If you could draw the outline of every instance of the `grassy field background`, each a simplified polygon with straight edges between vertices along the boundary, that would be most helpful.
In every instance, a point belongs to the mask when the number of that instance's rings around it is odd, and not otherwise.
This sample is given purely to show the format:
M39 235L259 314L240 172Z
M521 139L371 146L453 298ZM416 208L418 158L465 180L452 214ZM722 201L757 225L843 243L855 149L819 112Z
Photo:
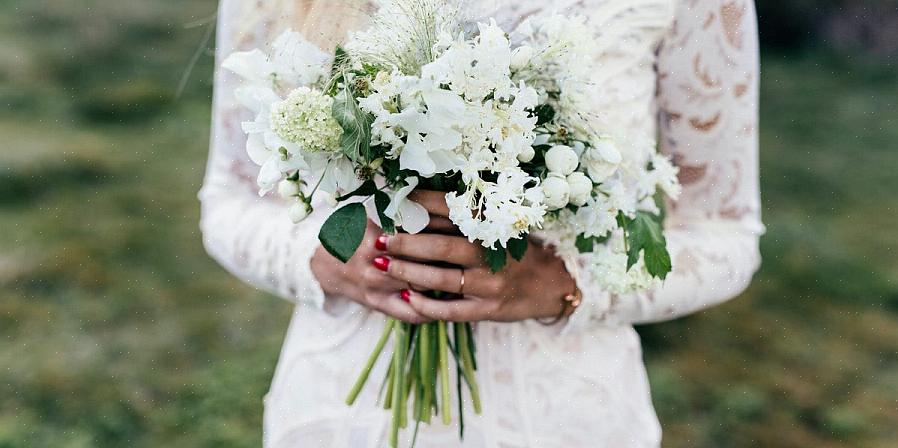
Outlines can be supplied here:
M291 310L288 304L240 284L205 255L197 228L199 190L208 141L211 57L203 53L183 96L175 98L178 82L206 28L184 26L214 15L213 0L102 1L9 0L0 6L0 447L259 447L262 402ZM752 287L740 298L712 310L670 323L641 328L656 402L669 447L888 447L898 440L898 204L898 71L888 64L850 60L816 52L766 54L763 63L762 179L767 233L761 244L765 262Z

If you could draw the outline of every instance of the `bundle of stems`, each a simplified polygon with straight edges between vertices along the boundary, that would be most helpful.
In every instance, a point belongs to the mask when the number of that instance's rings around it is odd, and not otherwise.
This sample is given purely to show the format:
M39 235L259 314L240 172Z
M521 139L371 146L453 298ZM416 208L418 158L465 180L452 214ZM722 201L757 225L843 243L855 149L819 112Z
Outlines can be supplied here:
M480 414L481 406L478 387L475 376L476 365L474 341L471 324L467 323L440 321L416 325L390 318L358 378L346 399L348 406L354 403L391 336L393 340L393 353L381 391L384 409L393 411L389 436L390 447L397 448L400 429L407 428L409 420L409 408L415 423L415 437L420 423L430 423L433 416L439 416L444 424L451 425L450 374L450 353L455 364L458 401L459 433L463 436L464 427L462 397L462 380L467 385L475 413Z

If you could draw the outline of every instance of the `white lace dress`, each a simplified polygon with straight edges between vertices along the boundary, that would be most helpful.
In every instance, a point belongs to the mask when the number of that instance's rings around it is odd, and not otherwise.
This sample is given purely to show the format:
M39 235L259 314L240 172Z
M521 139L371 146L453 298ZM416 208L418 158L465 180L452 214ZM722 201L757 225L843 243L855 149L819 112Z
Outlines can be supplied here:
M565 260L585 295L583 304L570 320L549 328L534 322L476 324L476 340L484 415L466 410L464 442L458 442L458 428L437 423L420 429L418 447L636 447L660 445L661 431L653 409L634 323L667 320L723 302L745 289L759 263L758 239L763 230L759 215L757 144L758 54L754 7L751 0L501 0L468 2L472 18L495 17L507 27L530 15L557 12L584 14L606 44L593 55L605 66L595 80L607 93L596 107L629 142L656 140L677 162L684 191L678 203L669 205L666 226L675 269L661 287L644 294L614 297L600 290L576 266L589 260ZM307 265L316 246L318 229L329 210L320 202L310 218L296 226L286 217L283 204L274 197L258 198L254 181L258 168L246 158L240 122L248 118L231 97L236 79L221 70L216 75L212 144L206 179L201 192L203 236L209 253L231 272L250 283L297 303L269 394L265 400L264 438L266 447L384 447L389 415L373 403L387 363L378 365L370 384L353 408L342 402L382 327L384 316L367 310L341 297L325 297ZM226 0L221 3L218 42L219 58L236 50L264 46L286 27L298 28L323 45L331 45L366 18L366 5L345 5L333 0L290 0L286 2Z

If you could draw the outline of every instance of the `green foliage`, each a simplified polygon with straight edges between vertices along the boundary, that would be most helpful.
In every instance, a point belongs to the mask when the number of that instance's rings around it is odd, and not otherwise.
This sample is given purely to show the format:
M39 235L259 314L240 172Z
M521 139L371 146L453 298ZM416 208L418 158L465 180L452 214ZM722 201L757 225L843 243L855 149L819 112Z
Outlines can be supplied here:
M369 179L365 181L355 190L351 192L338 197L335 199L339 202L341 202L352 197L361 196L370 196L375 194L378 190L376 185L374 181Z
M632 219L622 214L618 215L618 220L625 233L627 245L628 269L637 263L641 253L647 270L654 277L664 279L672 269L671 261L663 231L660 216L646 212L640 211Z
M319 233L319 240L324 248L333 256L345 263L351 258L363 240L367 223L367 216L363 203L350 203L334 211L323 224Z
M390 202L390 198L388 194L382 191L375 191L374 196L375 205L382 228L387 234L394 234L396 231L395 224L392 218L387 217L384 213Z
M506 249L501 247L497 248L496 247L484 250L484 258L487 264L493 273L499 272L507 264L507 253Z
M584 253L593 252L595 244L602 244L606 242L609 238L608 236L596 237L587 237L581 234L577 236L575 243L576 247L580 253Z
M507 246L508 253L516 260L519 261L523 260L526 253L528 246L528 240L524 238L516 238L508 241Z
M372 159L369 148L372 117L360 109L356 98L350 87L347 86L335 96L332 111L333 116L343 129L343 134L341 138L341 151L352 160L369 163Z

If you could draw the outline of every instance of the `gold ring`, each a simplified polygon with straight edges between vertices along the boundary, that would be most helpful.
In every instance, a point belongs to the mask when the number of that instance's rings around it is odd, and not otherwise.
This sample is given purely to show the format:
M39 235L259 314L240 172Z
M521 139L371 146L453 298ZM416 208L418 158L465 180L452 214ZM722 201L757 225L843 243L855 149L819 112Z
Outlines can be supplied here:
M463 296L464 295L465 277L465 270L464 268L460 268L461 274L459 290L459 294Z

